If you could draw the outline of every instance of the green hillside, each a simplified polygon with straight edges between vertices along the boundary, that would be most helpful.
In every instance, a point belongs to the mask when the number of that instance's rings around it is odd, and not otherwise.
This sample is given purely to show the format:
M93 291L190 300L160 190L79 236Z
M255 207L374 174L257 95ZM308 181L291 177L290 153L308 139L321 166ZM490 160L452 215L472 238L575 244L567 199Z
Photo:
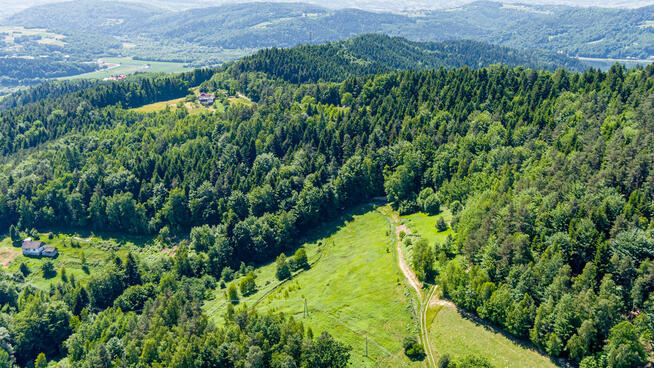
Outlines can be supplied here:
M560 67L564 67L570 70L583 70L584 66L580 62L554 54L524 52L474 41L448 41L437 43L426 43L412 42L403 38L369 34L338 42L319 45L307 45L286 49L266 49L239 61L230 68L238 72L257 71L266 73L294 83L325 81L337 81L352 77L398 70L413 70L463 67L479 68L495 64L530 67L553 70Z
M565 55L607 58L627 58L646 59L654 54L654 36L650 22L654 21L654 6L632 9L576 8L572 7L537 5L506 5L496 2L479 1L449 9L429 10L407 14L400 14L349 9L334 10L301 3L272 3L258 2L217 6L179 11L168 11L141 4L99 1L79 1L48 4L27 9L2 20L3 25L45 28L66 34L67 45L55 47L32 44L32 52L58 51L78 57L129 55L154 60L178 60L180 50L186 50L193 61L210 61L216 63L231 59L223 50L252 50L269 47L287 47L341 40L368 33L379 33L403 37L415 41L441 41L459 39L470 39L522 50L545 50Z
M343 81L291 83L276 75L232 68L134 76L122 81L49 84L8 99L0 118L0 228L16 241L28 233L91 234L100 240L118 234L144 240L134 245L146 253L133 259L123 255L129 242L96 256L106 260L82 279L41 282L38 272L24 280L11 262L0 281L4 345L0 345L0 360L4 365L82 367L136 366L169 367L294 367L401 366L411 359L433 366L449 353L452 367L517 365L565 361L585 367L642 367L653 362L654 278L654 67L628 69L616 64L609 71L589 70L582 73L494 65L487 67L397 71L347 78ZM188 109L151 106L183 98L195 105L195 91L217 95L220 104L192 114ZM343 59L326 57L313 63L338 71L351 68ZM301 65L269 65L274 70L299 70ZM369 358L360 333L369 332ZM278 278L291 280L272 292ZM278 59L277 63L302 63L306 60ZM370 202L389 204L381 208L364 207ZM422 296L416 305L411 303L414 293ZM307 259L297 252L305 244ZM310 314L304 319L304 297Z

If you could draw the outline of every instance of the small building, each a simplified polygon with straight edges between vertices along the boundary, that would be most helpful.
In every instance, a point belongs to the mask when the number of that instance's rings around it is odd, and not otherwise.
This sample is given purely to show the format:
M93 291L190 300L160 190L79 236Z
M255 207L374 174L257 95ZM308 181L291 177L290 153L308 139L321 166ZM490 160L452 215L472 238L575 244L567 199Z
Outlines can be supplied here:
M28 238L23 241L21 246L22 252L24 256L41 256L42 252L45 247L45 243L41 241L34 241Z
M58 250L56 247L45 247L41 253L42 256L48 257L55 258L59 255Z
M215 96L211 94L208 94L203 92L199 95L198 99L199 103L205 105L209 105L213 104L215 100Z

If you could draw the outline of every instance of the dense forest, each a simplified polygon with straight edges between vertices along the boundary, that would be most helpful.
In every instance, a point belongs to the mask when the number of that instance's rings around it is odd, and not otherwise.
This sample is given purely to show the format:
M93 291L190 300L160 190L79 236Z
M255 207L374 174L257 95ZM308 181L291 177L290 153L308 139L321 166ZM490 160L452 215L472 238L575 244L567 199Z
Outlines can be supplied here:
M460 67L465 66L476 68L497 64L554 70L560 67L564 67L570 70L582 71L585 67L578 61L554 54L540 54L524 52L474 41L449 41L438 43L424 43L412 42L403 38L369 34L342 41L317 45L307 45L286 49L265 49L236 63L232 68L233 72L257 71L274 75L292 83L299 83L325 81L340 81L348 77L387 72L395 70L412 70Z
M22 85L32 85L41 83L47 79L76 75L91 72L98 69L97 64L93 63L66 62L43 59L10 58L0 58L0 86L4 87Z
M197 367L345 367L349 349L325 333L318 336L287 315L261 315L245 306L230 306L225 312L225 326L213 326L199 308L207 291L229 282L232 269L247 275L249 266L272 260L297 246L293 240L352 206L384 195L400 213L451 208L456 236L441 244L428 244L431 269L422 274L443 286L445 296L461 307L554 356L567 358L583 367L636 367L651 361L654 309L654 66L627 70L617 64L608 71L552 72L502 66L394 72L348 78L341 81L296 84L283 80L287 66L269 66L282 75L250 71L238 62L223 70L199 70L174 76L154 76L89 87L0 112L0 227L16 238L34 228L92 230L99 234L125 233L155 237L157 241L179 245L174 257L146 261L133 257L110 259L106 271L81 284L67 278L47 292L22 283L21 274L3 273L0 294L3 305L0 362L14 360L22 366L38 360L65 358L71 366L93 367L128 366ZM249 96L253 104L233 104L223 113L190 114L182 108L142 114L128 108L187 95L189 86Z

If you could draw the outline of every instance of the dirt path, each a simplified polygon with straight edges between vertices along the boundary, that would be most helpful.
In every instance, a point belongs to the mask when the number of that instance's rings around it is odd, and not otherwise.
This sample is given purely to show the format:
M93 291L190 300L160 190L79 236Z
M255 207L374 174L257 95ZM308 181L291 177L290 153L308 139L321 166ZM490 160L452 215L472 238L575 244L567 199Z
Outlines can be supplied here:
M436 367L436 360L433 354L430 340L429 329L429 322L427 317L428 311L432 305L433 302L436 298L436 293L435 293L437 286L433 285L429 291L427 300L423 303L421 315L421 324L420 322L421 338L425 350L427 361L427 365L430 367Z
M410 284L416 291L421 302L420 307L420 338L424 347L426 356L426 362L428 367L436 368L436 360L432 351L431 347L428 324L427 315L429 309L434 303L438 303L436 296L436 285L432 286L429 290L427 299L423 301L422 284L417 278L415 274L407 263L402 250L401 243L400 233L410 234L411 230L407 226L400 223L399 217L396 212L391 212L391 216L395 227L395 236L398 259L398 264L403 273Z
M398 257L398 264L404 275L410 284L416 291L420 300L422 300L422 284L417 278L415 274L411 269L407 263L402 250L401 243L400 233L403 232L410 235L411 231L407 226L400 223L399 218L397 214L393 212L392 217L395 225L395 229L396 245Z

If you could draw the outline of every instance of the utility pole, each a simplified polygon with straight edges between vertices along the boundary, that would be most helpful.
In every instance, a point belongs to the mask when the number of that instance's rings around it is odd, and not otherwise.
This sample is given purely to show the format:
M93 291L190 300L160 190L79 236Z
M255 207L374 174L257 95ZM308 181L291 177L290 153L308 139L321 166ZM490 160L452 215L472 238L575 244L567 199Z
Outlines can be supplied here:
M306 297L304 300L304 318L306 319L308 314L308 310Z
M366 350L365 356L368 357L368 338L366 334L365 338Z

